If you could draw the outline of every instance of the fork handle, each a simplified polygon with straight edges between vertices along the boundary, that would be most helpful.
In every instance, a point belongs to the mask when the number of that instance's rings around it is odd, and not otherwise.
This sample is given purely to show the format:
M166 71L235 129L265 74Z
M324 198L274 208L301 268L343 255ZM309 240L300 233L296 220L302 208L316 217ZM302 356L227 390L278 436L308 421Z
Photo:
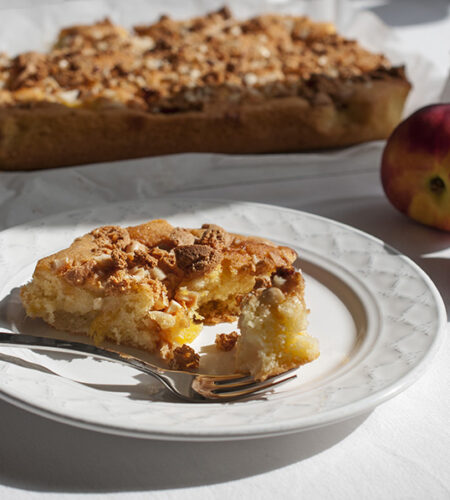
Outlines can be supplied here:
M167 386L168 384L164 374L165 370L132 356L113 350L82 343L62 340L58 339L21 334L13 334L5 332L0 332L0 344L9 347L33 347L45 350L60 352L71 352L85 354L108 360L116 361L126 365L131 366L154 377Z

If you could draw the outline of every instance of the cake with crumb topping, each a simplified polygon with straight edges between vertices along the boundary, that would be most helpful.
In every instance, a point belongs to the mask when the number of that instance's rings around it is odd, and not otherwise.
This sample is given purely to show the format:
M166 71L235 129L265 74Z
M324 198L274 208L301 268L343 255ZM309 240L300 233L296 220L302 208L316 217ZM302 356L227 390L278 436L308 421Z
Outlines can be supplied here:
M30 52L11 57L0 53L0 169L34 169L184 152L253 153L285 152L338 147L387 137L400 120L404 103L410 88L402 67L394 67L384 55L368 52L356 42L338 35L333 24L313 21L305 17L267 14L244 20L236 19L227 8L188 20L175 20L165 15L153 24L137 26L129 31L106 20L90 25L68 27L60 32L52 49L46 53Z
M199 356L189 346L205 325L234 321L239 317L240 336L235 332L217 337L218 348L236 351L236 369L251 373L260 379L312 360L319 353L313 340L305 335L307 309L303 297L303 277L292 267L297 255L291 248L277 245L265 239L233 234L214 224L206 224L197 229L174 227L165 220L154 220L134 227L103 226L75 240L70 247L40 260L37 264L31 282L22 287L20 296L28 316L41 318L57 329L90 336L98 345L103 339L157 353L174 368L198 369Z

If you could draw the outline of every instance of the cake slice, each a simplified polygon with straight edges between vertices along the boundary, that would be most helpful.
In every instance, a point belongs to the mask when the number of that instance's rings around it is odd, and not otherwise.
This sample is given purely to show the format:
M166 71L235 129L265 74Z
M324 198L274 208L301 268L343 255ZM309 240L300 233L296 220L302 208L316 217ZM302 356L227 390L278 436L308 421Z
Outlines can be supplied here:
M317 341L305 334L308 312L304 300L304 284L302 276L292 265L297 255L292 249L277 245L265 239L232 234L217 225L205 224L197 230L174 227L163 219L132 227L106 226L98 228L75 240L70 247L38 261L31 282L21 288L21 299L29 317L39 317L58 329L91 336L98 345L103 339L157 353L173 367L192 369L198 367L198 355L188 346L200 332L203 325L239 320L240 335L235 347L236 371L249 373L261 380L315 359L319 354ZM227 348L233 348L237 335Z
M203 324L212 324L223 321L233 321L239 315L241 299L254 288L258 279L266 279L280 267L291 265L296 256L294 251L262 239L230 234L218 226L205 224L199 229L186 229L174 227L164 220L155 220L138 226L125 228L114 226L101 227L75 240L70 247L39 261L31 282L22 288L21 295L27 314L32 317L39 317L59 329L89 335L99 342L104 339L153 351L163 351L192 341L200 331Z

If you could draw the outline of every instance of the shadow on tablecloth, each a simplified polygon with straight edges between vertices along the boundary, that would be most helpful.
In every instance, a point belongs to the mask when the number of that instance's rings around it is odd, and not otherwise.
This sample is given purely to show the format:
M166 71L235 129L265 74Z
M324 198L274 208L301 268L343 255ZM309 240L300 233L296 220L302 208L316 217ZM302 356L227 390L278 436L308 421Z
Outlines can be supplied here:
M2 432L0 452L0 482L8 487L43 492L91 493L163 490L220 483L256 475L302 461L331 447L343 440L365 421L368 415L357 417L342 423L311 431L284 436L231 442L208 442L204 443L172 442L127 438L92 432L51 421L31 414L0 401L0 411L2 415Z

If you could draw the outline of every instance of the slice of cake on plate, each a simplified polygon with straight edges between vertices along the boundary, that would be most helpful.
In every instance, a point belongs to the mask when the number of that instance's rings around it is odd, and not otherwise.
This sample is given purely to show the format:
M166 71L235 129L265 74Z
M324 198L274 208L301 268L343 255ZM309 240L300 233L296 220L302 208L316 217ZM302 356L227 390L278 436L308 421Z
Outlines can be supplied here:
M241 335L237 343L237 369L248 371L260 379L312 360L319 354L313 341L307 349L304 344L307 312L303 298L303 278L291 265L297 256L292 249L277 245L265 239L232 234L213 224L206 224L197 230L174 227L164 220L154 220L147 223L132 227L106 226L98 228L75 240L70 247L38 261L31 281L21 289L21 298L28 316L41 318L55 328L92 337L98 344L104 339L158 353L163 359L172 360L176 349L193 341L204 325L234 321L242 313L240 320ZM260 341L255 339L261 326ZM271 362L262 361L265 355Z

